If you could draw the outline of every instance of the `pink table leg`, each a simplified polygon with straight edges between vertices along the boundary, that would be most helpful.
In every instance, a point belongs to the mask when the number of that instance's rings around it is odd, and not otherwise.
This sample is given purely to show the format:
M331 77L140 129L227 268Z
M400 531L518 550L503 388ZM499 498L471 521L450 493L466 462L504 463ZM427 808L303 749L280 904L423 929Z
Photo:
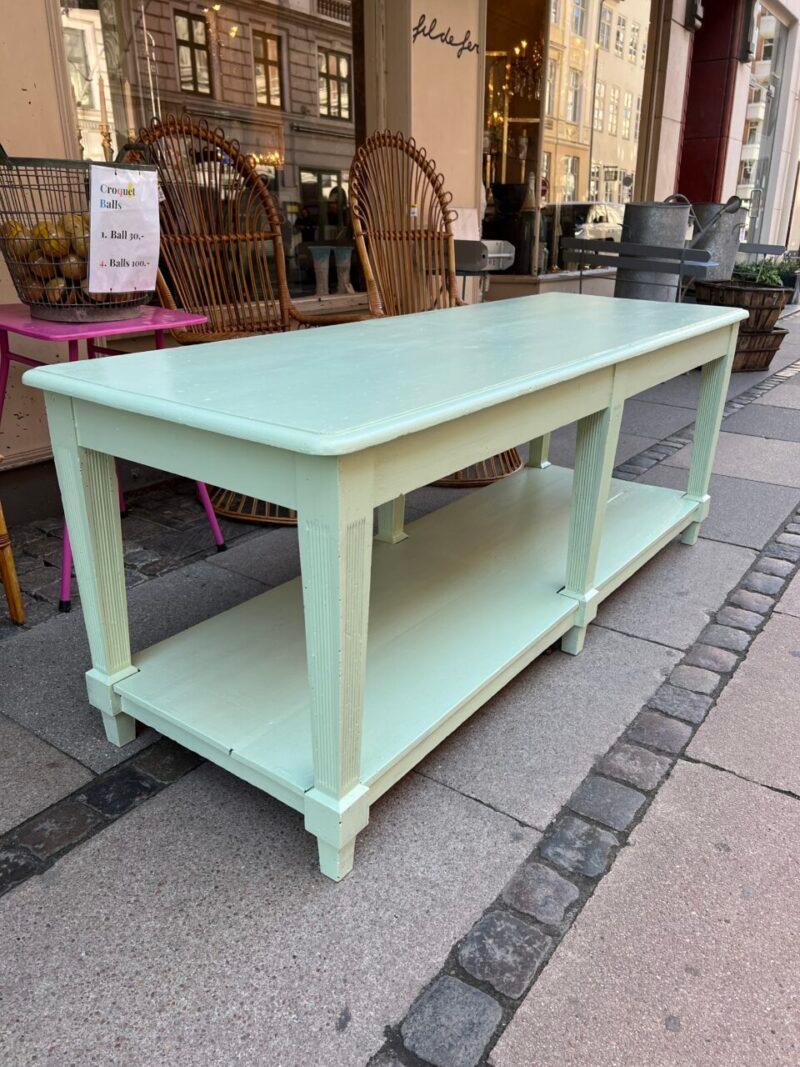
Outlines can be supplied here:
M218 552L225 551L227 547L216 515L205 483L198 481L196 485L199 498L204 508L212 533L213 538ZM163 331L157 330L155 334L155 341L156 349L162 349L164 346Z
M0 330L0 421L1 423L11 359L10 361L8 334L7 330Z
M66 521L63 526L59 612L69 612L71 608L72 553ZM77 340L69 340L68 345L68 361L76 361L79 357L79 346Z

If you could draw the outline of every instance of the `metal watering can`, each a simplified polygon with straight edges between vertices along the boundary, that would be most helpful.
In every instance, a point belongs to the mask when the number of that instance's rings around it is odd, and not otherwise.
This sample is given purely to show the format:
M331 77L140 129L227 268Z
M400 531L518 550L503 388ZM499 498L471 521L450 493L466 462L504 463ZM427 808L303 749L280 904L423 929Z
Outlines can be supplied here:
M694 233L688 247L708 250L711 254L712 261L718 265L710 269L704 280L711 281L729 280L732 274L741 239L741 232L746 220L746 212L739 197L733 195L724 204L712 203L692 204L680 194L676 194L670 201L682 200L689 205L694 227Z

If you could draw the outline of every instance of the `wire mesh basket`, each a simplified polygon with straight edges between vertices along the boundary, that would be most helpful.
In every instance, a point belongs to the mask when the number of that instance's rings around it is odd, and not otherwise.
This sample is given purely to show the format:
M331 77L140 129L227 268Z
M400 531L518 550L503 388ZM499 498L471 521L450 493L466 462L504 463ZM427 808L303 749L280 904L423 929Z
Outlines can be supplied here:
M88 287L88 261L90 246L89 197L90 166L104 166L87 162L9 157L0 144L0 246L20 300L29 307L32 317L67 322L109 321L134 317L150 297L152 292L106 293L91 292ZM126 163L128 169L154 169L133 167Z

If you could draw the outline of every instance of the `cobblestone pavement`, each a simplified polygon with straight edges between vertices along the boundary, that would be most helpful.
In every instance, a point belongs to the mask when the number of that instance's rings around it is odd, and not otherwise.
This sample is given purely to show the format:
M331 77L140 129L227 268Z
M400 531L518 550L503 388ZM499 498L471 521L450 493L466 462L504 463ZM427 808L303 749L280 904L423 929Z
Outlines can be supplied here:
M148 730L124 751L109 747L81 689L86 656L79 608L58 616L59 523L55 520L12 531L30 616L24 632L0 624L0 674L5 678L0 733L0 921L6 934L0 969L5 1024L0 1033L0 1063L104 1063L453 1065L761 1063L797 1063L795 906L790 903L791 840L797 834L797 693L800 629L800 323L788 318L790 334L771 374L734 376L712 485L712 510L696 547L670 546L604 604L579 658L553 651L536 661L374 807L353 874L336 887L318 874L314 845L294 812ZM210 534L190 484L178 481L134 494L123 526L134 642L150 643L297 573L296 534L225 523L229 552L213 556ZM697 376L646 393L627 409L617 476L666 485L683 484ZM411 520L453 498L446 490L424 489L408 500ZM570 430L553 441L559 462L569 462Z

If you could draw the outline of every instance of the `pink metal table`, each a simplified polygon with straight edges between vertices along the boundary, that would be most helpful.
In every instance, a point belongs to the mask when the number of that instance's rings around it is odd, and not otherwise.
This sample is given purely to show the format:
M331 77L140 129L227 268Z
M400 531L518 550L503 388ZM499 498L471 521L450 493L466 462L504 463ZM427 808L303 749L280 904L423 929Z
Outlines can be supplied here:
M108 322L62 323L32 318L26 306L19 304L0 305L0 419L1 423L10 366L13 361L28 367L44 366L46 362L11 351L8 334L16 334L42 341L67 343L69 362L79 359L79 341L85 341L88 359L100 355L117 355L119 351L97 344L98 340L110 337L153 332L155 336L155 349L164 348L164 332L201 324L207 321L206 316L146 306L133 318ZM66 523L63 532L63 542L59 610L69 612L71 604L72 555ZM197 481L198 495L206 513L218 552L224 550L225 542L205 484ZM120 488L120 507L125 512L124 498Z

